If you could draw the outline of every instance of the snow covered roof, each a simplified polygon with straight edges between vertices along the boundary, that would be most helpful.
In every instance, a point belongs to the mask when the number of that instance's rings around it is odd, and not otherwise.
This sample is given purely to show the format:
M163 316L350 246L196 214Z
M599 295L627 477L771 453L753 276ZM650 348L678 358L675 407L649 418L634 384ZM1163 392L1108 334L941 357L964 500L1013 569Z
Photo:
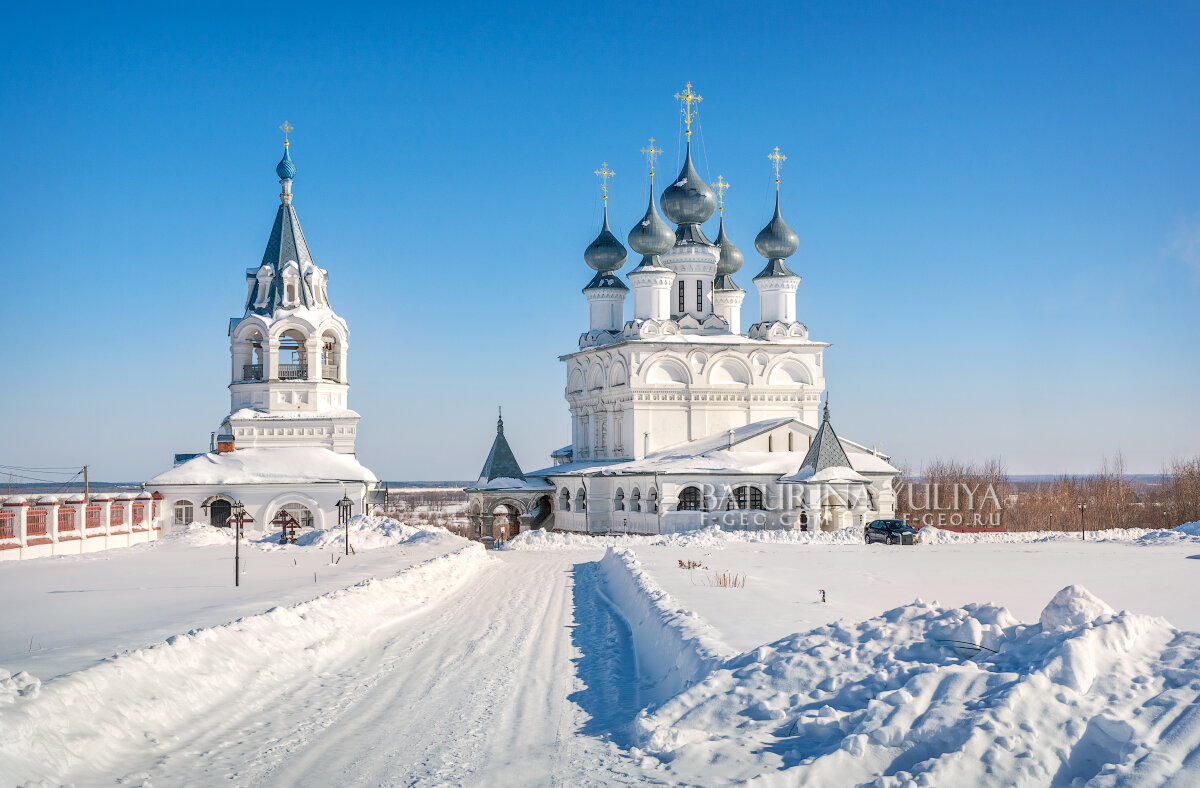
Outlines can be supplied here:
M860 445L847 441L844 446L829 427L831 439L839 442L835 452L840 452L841 464L823 464L819 470L811 469L802 479L796 469L806 467L808 455L815 449L820 453L816 439L806 454L797 452L738 449L752 439L787 425L801 432L814 433L812 426L791 417L760 421L654 452L639 460L579 460L530 472L527 477L664 474L736 474L781 476L783 481L868 481L860 472L897 472L885 459L867 452ZM826 457L836 454L832 447L826 447Z
M375 482L379 480L351 454L340 454L321 447L244 448L227 454L209 453L200 455L158 475L147 482L147 486L261 484L334 482L342 481Z
M336 409L317 411L294 411L275 413L270 413L247 408L243 408L232 413L226 420L286 420L291 421L301 419L357 419L362 417L355 411L347 409Z
M506 479L524 481L525 477L504 435L502 413L498 418L496 436L477 483L482 485L497 479Z

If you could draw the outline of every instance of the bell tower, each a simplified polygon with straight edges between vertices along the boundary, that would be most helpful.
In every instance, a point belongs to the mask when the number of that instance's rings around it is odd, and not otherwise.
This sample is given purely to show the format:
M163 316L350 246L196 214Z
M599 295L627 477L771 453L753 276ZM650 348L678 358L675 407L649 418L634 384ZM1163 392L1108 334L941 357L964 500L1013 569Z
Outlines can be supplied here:
M247 293L243 317L231 319L229 332L231 353L230 414L222 423L219 444L223 447L317 446L352 455L359 415L348 409L348 325L330 306L327 288L328 272L313 261L292 202L292 185L297 170L290 156L289 124L284 123L285 151L275 170L281 186L280 203L261 264L246 271Z

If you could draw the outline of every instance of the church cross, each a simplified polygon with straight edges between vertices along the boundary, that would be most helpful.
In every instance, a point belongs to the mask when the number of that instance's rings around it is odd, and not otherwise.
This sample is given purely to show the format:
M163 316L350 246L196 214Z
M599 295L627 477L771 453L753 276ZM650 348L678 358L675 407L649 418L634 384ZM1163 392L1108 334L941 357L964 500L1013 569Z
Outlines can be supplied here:
M771 160L775 173L775 183L778 192L780 182L780 175L783 162L788 158L782 154L778 146L776 146L771 154L768 154L768 159Z
M602 189L604 204L607 205L608 191L608 180L616 174L608 168L607 162L603 162L601 168L596 170L594 174L600 178Z
M725 192L730 188L730 184L724 180L722 175L719 175L717 180L714 185L717 192L718 205L719 209L719 213L723 216L723 202Z
M278 128L283 131L285 135L285 148L290 144L288 140L288 135L290 131L294 130L294 127L290 125L288 121L284 120L286 121Z
M674 98L681 102L681 110L683 113L686 126L686 136L690 141L691 130L691 126L697 111L692 105L702 101L702 97L692 91L692 83L686 82L684 93L675 93Z
M641 148L640 151L647 159L649 166L649 172L652 186L655 170L655 163L657 159L664 151L660 148L655 147L655 138L650 137L648 147Z

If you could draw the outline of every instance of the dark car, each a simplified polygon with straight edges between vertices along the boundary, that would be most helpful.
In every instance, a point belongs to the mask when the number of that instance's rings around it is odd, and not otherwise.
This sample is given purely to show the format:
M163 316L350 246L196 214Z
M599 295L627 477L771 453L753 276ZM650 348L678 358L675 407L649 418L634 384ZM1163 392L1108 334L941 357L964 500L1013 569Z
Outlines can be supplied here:
M864 531L865 543L882 542L889 545L896 544L915 544L919 542L920 538L916 530L904 521L897 519L874 520L865 526Z

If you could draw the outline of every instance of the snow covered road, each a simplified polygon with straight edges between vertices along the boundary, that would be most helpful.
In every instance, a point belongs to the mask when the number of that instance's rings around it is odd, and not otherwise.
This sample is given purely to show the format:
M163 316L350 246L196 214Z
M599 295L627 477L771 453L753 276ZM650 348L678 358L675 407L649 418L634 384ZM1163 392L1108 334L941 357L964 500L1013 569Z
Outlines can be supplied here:
M283 687L249 688L233 708L223 709L199 729L173 732L172 739L160 743L152 763L134 759L116 770L136 785L140 777L156 785L216 784L259 785L539 785L632 784L646 779L603 733L632 720L639 708L628 632L598 591L594 552L586 556L569 553L507 553L486 564L460 592L376 632L360 643L347 644L345 658L316 676L296 676ZM561 669L574 661L576 672Z

